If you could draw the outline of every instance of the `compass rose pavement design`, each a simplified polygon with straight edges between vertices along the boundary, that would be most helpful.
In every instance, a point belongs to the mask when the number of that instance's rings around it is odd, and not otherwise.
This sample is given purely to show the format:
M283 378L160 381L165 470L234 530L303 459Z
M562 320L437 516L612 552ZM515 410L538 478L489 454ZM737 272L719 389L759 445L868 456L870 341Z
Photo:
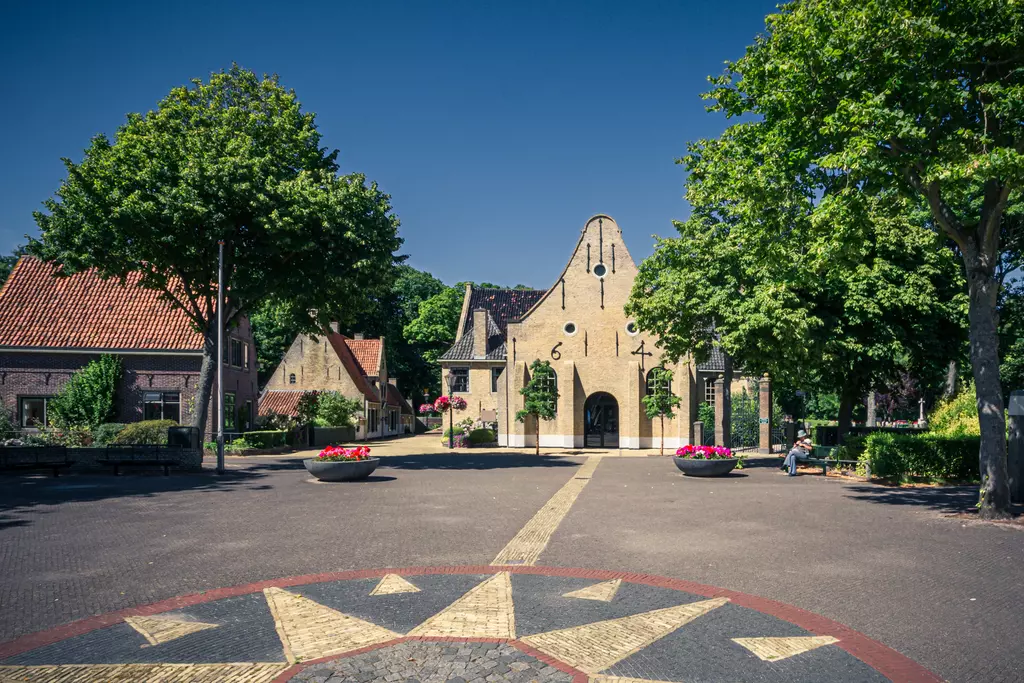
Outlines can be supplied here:
M0 645L0 681L81 683L116 682L202 683L220 681L246 683L371 681L485 683L516 681L735 683L743 681L937 681L936 677L905 657L848 628L802 610L752 596L664 577L588 570L523 566L478 566L370 570L298 577L222 589L92 618Z

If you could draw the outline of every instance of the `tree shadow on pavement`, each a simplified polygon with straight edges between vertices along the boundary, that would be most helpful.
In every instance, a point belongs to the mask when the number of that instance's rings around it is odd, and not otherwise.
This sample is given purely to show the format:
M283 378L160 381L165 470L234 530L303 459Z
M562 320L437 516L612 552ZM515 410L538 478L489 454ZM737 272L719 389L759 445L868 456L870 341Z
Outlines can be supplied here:
M562 456L534 455L524 455L495 452L452 454L431 454L404 456L389 456L381 460L380 468L419 470L439 469L444 470L480 470L526 468L578 467L580 463Z
M944 487L899 488L876 485L853 485L846 488L855 495L847 495L851 499L887 505L924 507L933 510L946 513L974 511L978 498L978 488L968 486Z

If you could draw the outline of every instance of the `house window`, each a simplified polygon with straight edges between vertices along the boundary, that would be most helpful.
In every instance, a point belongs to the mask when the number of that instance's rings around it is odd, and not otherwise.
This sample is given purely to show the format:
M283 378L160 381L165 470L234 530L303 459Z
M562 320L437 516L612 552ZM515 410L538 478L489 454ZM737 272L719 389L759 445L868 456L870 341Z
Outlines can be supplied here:
M715 400L715 378L707 378L705 381L705 386L704 399L706 403L714 404Z
M652 368L652 370L648 372L646 382L646 391L647 395L651 395L655 393L655 371L664 369L659 367L657 368ZM671 393L671 380L664 380L663 385L665 393Z
M399 412L396 410L389 410L389 431L394 432L398 431Z
M504 368L498 367L491 369L491 392L496 394L499 390L499 381Z
M180 423L180 392L144 392L143 396L144 420L172 420Z
M243 345L241 341L237 339L230 339L230 351L231 365L240 368L243 366Z
M289 384L292 385L296 384L296 376L293 372L289 376Z
M450 391L453 393L469 393L469 367L452 367L450 370L451 380Z
M380 426L378 422L379 416L378 408L369 408L367 414L367 432L374 432L380 429Z
M252 401L246 401L241 408L238 415L239 427L239 431L245 432L250 428L252 421Z
M224 428L229 431L233 431L237 428L236 412L235 408L236 404L235 396L235 392L225 392L223 400L224 414Z
M22 397L20 400L20 423L22 427L45 427L49 425L48 418L48 403L51 397L46 396L42 397Z
M249 352L249 344L243 344L243 365L244 369L249 369L250 365Z

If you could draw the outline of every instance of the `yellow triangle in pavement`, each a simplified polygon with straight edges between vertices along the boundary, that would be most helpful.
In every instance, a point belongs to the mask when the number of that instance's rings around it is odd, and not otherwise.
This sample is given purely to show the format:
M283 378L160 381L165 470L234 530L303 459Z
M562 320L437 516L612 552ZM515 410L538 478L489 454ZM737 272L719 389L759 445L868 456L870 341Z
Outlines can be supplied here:
M410 582L397 574L386 574L371 592L370 596L404 593L420 592L420 589Z
M224 663L104 664L47 665L21 666L0 666L0 682L14 681L33 683L104 683L136 681L150 683L212 683L224 681L251 683L271 683L288 667L287 663L267 662L250 663Z
M609 602L614 598L621 584L621 578L612 580L592 585L573 591L564 594L563 597Z
M837 638L830 636L811 636L807 637L772 637L750 638L736 638L732 640L747 649L764 661L778 661L831 644L838 642Z
M272 587L263 590L287 658L291 662L313 659L346 652L398 638L400 634L361 619L340 612L300 595Z
M194 621L190 621L161 616L134 616L125 618L125 622L146 638L150 645L156 645L176 639L192 633L208 629L217 628L218 624L213 624Z
M707 600L651 611L630 616L522 637L521 641L588 674L595 674L612 666L693 620L728 602L727 598L715 598Z
M456 601L409 632L409 636L515 639L515 624L511 582L509 572L501 572L487 579L473 588Z

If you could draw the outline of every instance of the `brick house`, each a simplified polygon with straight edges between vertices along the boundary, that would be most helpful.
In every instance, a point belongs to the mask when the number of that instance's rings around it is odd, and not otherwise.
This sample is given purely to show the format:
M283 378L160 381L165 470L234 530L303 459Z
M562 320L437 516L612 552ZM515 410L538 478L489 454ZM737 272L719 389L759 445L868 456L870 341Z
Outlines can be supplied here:
M314 337L307 335L297 336L268 381L259 400L259 415L279 414L295 417L300 397L307 391L337 391L345 396L362 401L362 409L357 416L356 438L361 440L414 433L414 417L412 408L398 389L396 379L389 376L383 338L367 339L360 333L350 338L339 333L337 324L333 323L329 334Z
M131 422L147 419L171 419L182 424L190 424L202 359L203 338L185 314L159 298L159 293L138 286L138 276L130 276L124 284L116 280L103 280L92 270L60 278L53 277L55 267L31 256L22 256L0 291L0 403L14 411L19 426L27 428L49 425L47 403L77 370L104 353L120 356L124 370L117 394L116 422ZM243 318L225 341L225 422L227 431L241 431L253 425L257 395L256 353L248 321ZM214 431L215 401L211 401L207 430Z
M453 393L467 400L466 417L497 424L499 444L516 447L534 446L537 436L532 418L525 424L515 421L515 413L523 408L524 398L519 392L529 380L529 365L535 360L548 360L555 371L559 395L556 420L540 422L541 447L659 448L693 443L693 427L700 402L718 403L725 357L717 350L706 363L697 364L686 358L674 364L662 359L656 336L641 331L623 310L638 272L617 225L609 216L597 215L587 221L569 261L549 290L492 290L467 287L455 344L439 358L443 378L450 374L454 384ZM674 418L665 420L665 436L661 436L657 422L646 417L641 400L647 390L652 368L662 366L674 371L673 392L682 400ZM736 371L731 388L734 395L741 391L752 379Z

